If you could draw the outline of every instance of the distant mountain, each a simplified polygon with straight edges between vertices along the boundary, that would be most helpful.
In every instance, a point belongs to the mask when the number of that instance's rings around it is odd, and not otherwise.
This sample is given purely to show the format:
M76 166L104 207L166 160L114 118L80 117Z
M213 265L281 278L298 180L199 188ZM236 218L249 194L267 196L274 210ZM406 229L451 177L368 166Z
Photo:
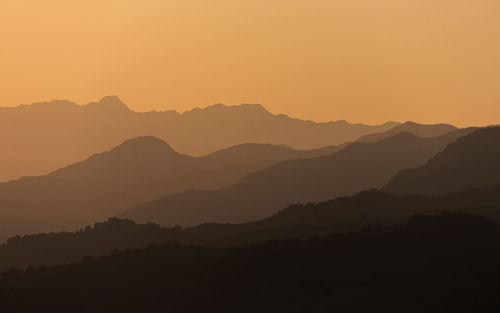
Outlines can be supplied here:
M0 146L2 150L0 157L0 181L6 181L29 175L43 175L86 158L96 152L110 149L119 143L131 138L151 135L169 142L176 151L191 155L205 155L227 147L247 142L286 145L296 149L313 149L352 141L361 136L390 129L399 124L392 122L377 126L370 126L359 124L350 124L344 121L318 123L291 118L284 115L273 115L260 105L247 104L236 106L226 106L219 104L200 109L196 109L180 114L174 111L140 113L132 111L117 97L104 97L98 102L81 105L66 101L43 102L11 108L0 108Z
M423 138L434 137L438 136L443 135L452 131L458 130L458 128L448 124L432 124L428 125L411 122L406 122L402 124L383 132L366 135L363 136L356 141L361 142L376 142L388 137L392 136L401 132L408 132L416 135Z
M11 237L6 244L0 246L0 271L15 267L22 268L29 266L54 265L75 262L85 256L98 256L108 254L112 251L118 251L134 248L142 248L152 244L175 242L192 245L215 246L235 246L289 238L307 238L313 236L326 236L334 233L358 231L367 227L396 225L404 222L414 214L430 214L439 213L444 210L471 213L485 217L500 223L500 185L494 187L466 190L434 197L416 196L399 197L375 190L364 191L351 197L343 197L319 203L294 204L263 220L239 224L226 224L208 223L189 228L173 227L166 228L153 224L136 224L132 221L112 218L105 222L86 227L74 233L67 232L19 236Z
M244 144L228 148L203 157L193 157L177 153L163 140L149 136L129 140L107 152L96 154L85 160L53 172L45 176L33 177L26 177L6 183L0 183L0 219L2 223L0 230L0 240L15 234L62 230L73 230L84 225L113 216L129 207L167 195L195 188L206 189L213 189L225 187L237 181L245 175L288 159L317 157L335 152L339 148L334 146L315 150L294 150L288 147L265 144Z
M386 312L390 313L411 312L500 312L500 300L498 296L498 282L500 278L500 225L475 215L455 213L443 213L435 216L414 215L407 222L393 227L365 229L359 232L344 234L333 234L324 238L313 237L303 241L291 239L238 247L214 248L170 244L112 253L102 257L86 257L80 262L54 267L31 268L0 273L0 311L21 313L42 312L62 313L121 312L220 312L265 313L287 312L312 313L335 312L357 313L362 312Z
M478 130L467 136L463 137L451 144L443 151L423 165L415 169L407 169L400 172L384 187L384 191L400 195L409 194L437 194L471 188L500 184L500 127L491 127Z
M163 225L173 225L178 224L186 226L200 224L206 222L243 222L261 219L273 214L279 209L290 204L323 201L340 196L349 195L371 188L381 188L398 172L403 169L419 166L444 149L447 144L470 132L472 130L459 130L434 138L421 138L409 133L401 133L374 143L356 142L329 156L300 160L285 161L247 176L237 183L229 187L214 191L198 191L194 190L169 196L143 204L125 212L119 216L142 222L154 222Z

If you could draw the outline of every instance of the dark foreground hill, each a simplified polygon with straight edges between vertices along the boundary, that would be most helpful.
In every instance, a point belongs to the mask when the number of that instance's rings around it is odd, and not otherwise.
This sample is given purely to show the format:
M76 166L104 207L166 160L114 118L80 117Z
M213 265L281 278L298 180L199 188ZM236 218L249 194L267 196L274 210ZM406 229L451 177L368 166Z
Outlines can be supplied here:
M500 127L491 127L478 130L467 136L460 138L430 160L425 164L415 169L406 169L396 175L383 190L399 195L410 194L436 194L461 190L467 188L474 188L492 185L500 183Z
M313 149L325 146L335 145L354 140L363 135L385 131L399 124L391 122L376 126L349 123L342 121L318 123L272 114L260 105L247 104L236 106L213 105L202 109L196 109L180 114L175 111L151 112L143 113L131 111L118 97L106 97L98 102L81 105L66 101L43 102L11 108L0 108L0 146L3 150L0 154L0 181L6 181L29 175L43 175L86 158L97 151L105 151L128 139L140 136L155 136L169 143L177 151L194 156L205 155L227 147L247 142L283 145L284 144L296 149Z
M6 183L0 183L0 219L2 223L0 230L0 242L15 234L68 230L74 230L90 223L106 219L132 206L170 194L184 191L192 188L213 189L224 187L237 181L246 174L262 169L281 161L290 159L316 157L333 153L339 148L334 146L313 150L294 150L288 147L265 144L242 144L225 149L203 157L193 157L177 153L164 140L148 136L129 140L107 152L96 154L85 160L44 176L24 178Z
M320 203L312 203L305 205L293 205L268 218L260 221L241 224L204 224L190 228L173 227L164 228L154 224L136 224L132 221L113 218L103 223L98 223L74 233L55 233L12 237L6 244L0 246L0 270L16 267L23 268L28 266L53 265L75 262L85 256L97 256L107 254L114 250L145 247L151 244L158 244L170 242L208 246L220 246L241 245L288 238L306 238L312 236L324 236L339 232L350 232L376 225L381 226L396 225L405 221L412 215L417 213L426 214L438 213L444 210L467 212L483 216L500 223L500 186L494 187L468 190L434 197L412 196L400 197L374 190L362 192L352 197L344 197Z
M89 257L77 264L23 271L13 270L0 274L0 311L5 312L73 312L77 313L96 312L301 312L319 313L330 312L498 312L500 308L497 284L500 277L500 226L477 216L454 213L447 213L435 216L415 215L401 226L369 229L356 233L332 235L321 239L271 241L257 245L221 248L206 248L173 244L123 252L97 258Z
M194 190L161 198L138 206L119 215L140 222L154 222L165 226L178 224L185 226L195 225L207 222L227 222L236 223L262 219L275 213L279 209L291 204L324 201L340 196L350 195L372 188L381 188L398 172L403 169L419 166L445 148L447 144L466 134L470 133L473 129L465 129L451 132L441 136L432 138L421 138L409 133L400 133L375 143L366 143L356 142L329 156L307 159L285 161L247 176L237 183L227 188L211 191L200 191Z

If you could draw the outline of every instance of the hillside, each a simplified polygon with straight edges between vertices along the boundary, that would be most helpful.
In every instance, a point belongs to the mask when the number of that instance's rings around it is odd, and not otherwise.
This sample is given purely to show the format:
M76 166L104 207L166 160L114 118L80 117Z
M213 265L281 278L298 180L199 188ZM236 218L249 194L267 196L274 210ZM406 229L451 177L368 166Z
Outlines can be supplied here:
M348 234L335 234L322 238L313 238L303 241L290 239L240 247L210 248L172 244L114 253L105 257L88 257L77 263L56 267L30 268L25 271L13 270L0 274L0 311L5 312L160 312L323 312L496 312L500 307L497 286L500 273L497 265L500 261L500 225L476 216L456 213L446 213L434 216L415 215L402 225L389 228L374 228Z
M443 151L418 168L404 170L397 174L383 189L388 192L401 195L406 194L437 194L465 189L495 185L500 183L500 127L491 127L478 130L467 136L463 137L451 144Z
M433 138L421 138L409 133L401 133L375 143L354 143L329 156L300 160L285 161L260 171L250 174L234 185L218 190L193 190L165 197L140 205L125 212L119 216L141 222L153 222L168 226L177 224L185 226L190 226L208 222L226 222L237 223L261 219L271 215L289 204L323 201L340 196L350 195L372 188L381 188L397 173L403 169L419 166L444 149L448 143L470 132L470 130L460 130Z
M6 244L0 246L0 270L14 267L23 268L28 266L53 265L74 262L85 256L96 256L108 254L112 251L117 251L133 248L142 248L152 244L160 244L170 242L208 246L220 246L241 245L290 238L306 238L312 236L324 236L339 232L350 232L373 226L385 226L396 225L405 221L413 214L428 214L439 213L445 210L472 213L500 223L500 186L488 188L474 189L433 197L413 196L399 197L375 190L365 191L350 197L342 197L324 202L292 205L267 218L259 221L240 224L203 224L189 228L173 227L161 227L155 224L137 224L131 221L112 218L107 221L90 226L73 233L68 232L18 236L10 238Z
M6 183L0 183L0 218L3 224L0 230L0 241L16 234L68 230L73 230L96 221L104 220L128 208L157 198L195 188L210 189L222 188L235 182L245 175L267 167L284 160L313 157L335 152L338 148L333 146L315 150L294 150L287 147L264 144L244 144L228 148L205 157L193 157L177 153L163 140L149 136L129 140L108 151L94 155L87 159L44 176L24 178Z

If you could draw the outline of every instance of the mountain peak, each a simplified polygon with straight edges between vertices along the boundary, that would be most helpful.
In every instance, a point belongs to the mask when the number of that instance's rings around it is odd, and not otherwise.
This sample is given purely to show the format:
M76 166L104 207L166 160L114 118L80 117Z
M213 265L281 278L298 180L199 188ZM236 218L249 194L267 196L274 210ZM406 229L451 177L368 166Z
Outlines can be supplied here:
M161 152L176 153L174 149L162 139L152 136L139 136L141 137L136 137L125 141L118 146L112 149L112 151L124 151L129 150L136 151L157 152Z
M407 121L399 125L401 127L408 127L421 126L423 125L412 121Z
M112 95L110 96L106 96L102 98L99 102L100 103L122 103L121 99L117 96L116 95Z
M236 107L241 109L242 110L254 113L258 115L269 115L269 116L273 115L272 113L265 108L262 104L256 103L254 104L242 104Z
M258 110L262 110L268 112L262 104L258 103L244 103L240 105L239 106L239 107L246 108L254 109Z
M272 114L260 104L250 104L230 105L230 106L220 103L215 103L215 104L202 108L195 108L191 110L184 112L183 115L189 115L205 113L238 113L240 112L246 114L250 113L265 114Z
M92 102L86 105L86 107L93 108L106 109L115 110L130 111L127 105L121 101L121 99L117 96L112 95L114 96L106 96L97 102Z

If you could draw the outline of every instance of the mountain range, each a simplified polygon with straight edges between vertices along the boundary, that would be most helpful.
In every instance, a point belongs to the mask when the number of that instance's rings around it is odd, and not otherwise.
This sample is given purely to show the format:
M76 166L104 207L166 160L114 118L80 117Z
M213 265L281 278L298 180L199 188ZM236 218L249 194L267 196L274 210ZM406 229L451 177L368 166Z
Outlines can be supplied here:
M0 156L0 181L8 181L24 176L34 176L43 175L86 158L97 152L108 150L126 140L141 136L153 136L168 142L176 151L195 156L206 155L225 148L243 143L257 143L287 145L295 149L314 149L326 146L336 145L355 140L364 135L388 130L399 124L392 121L375 127L361 124L351 124L345 121L318 123L272 114L259 104L245 104L236 106L214 105L202 109L198 108L180 114L176 111L150 112L143 113L131 111L116 95L85 105L80 105L67 101L57 100L49 102L43 102L11 108L0 108L0 145L2 149Z
M482 216L498 223L500 222L500 184L495 186L465 190L436 196L397 196L376 190L363 191L351 197L341 197L324 202L292 205L262 220L238 224L206 223L192 227L161 227L156 224L137 224L129 220L114 218L88 226L72 233L66 232L28 235L11 237L5 244L0 245L0 271L16 267L21 269L30 266L57 265L75 262L86 256L99 256L108 254L114 251L120 251L174 242L190 245L196 245L216 247L237 246L260 243L272 240L280 240L291 238L323 237L334 233L358 231L368 227L397 225L406 221L414 214L438 214L445 210L451 212L464 212Z
M365 135L355 141L362 142L376 142L388 137L395 135L402 132L408 132L420 137L424 138L435 137L454 131L458 130L458 128L454 126L447 124L420 124L413 122L408 121L402 124L396 126L386 131Z
M134 123L138 113L131 111L115 97L84 106L58 101L11 109L31 112L36 108L41 117L31 116L36 123L53 119L52 109L86 115L97 125L105 125L109 116L127 116L130 126L116 124L116 133L99 143L118 138L121 127L134 135L148 129L142 136L133 136L116 146L45 175L25 177L0 184L0 241L11 237L0 245L0 312L7 312L324 312L496 312L500 306L497 295L500 255L500 127L458 129L448 124L426 125L407 122L331 145L309 149L297 149L286 144L241 143L199 156L180 153L164 139L149 134L155 123L148 119L150 129ZM280 125L274 120L266 125L264 116L291 119L271 114L260 106L250 105L231 107L217 105L180 114L175 112L143 113L163 121L166 115L193 121L200 117L200 125L212 120L227 131L241 110L247 111L239 121L246 130L261 122L266 127ZM41 125L39 139L42 146L44 132L61 132L61 123ZM89 125L73 125L77 119L66 119L69 135L75 128L84 129ZM208 148L213 134L208 131L197 142ZM237 132L217 135L237 141L247 135ZM14 149L6 152L10 158L20 152ZM74 143L67 142L68 150L80 140L76 135Z
M339 151L330 155L315 158L284 161L263 170L250 174L231 186L218 190L193 190L165 197L140 205L125 212L119 216L142 223L153 222L163 225L176 225L191 226L207 222L228 222L235 223L261 219L271 215L289 204L323 201L337 197L350 195L372 188L382 188L395 174L404 169L419 166L444 149L447 144L473 131L475 129L464 129L450 132L441 136L430 138L422 138L407 132L388 137L374 143L356 142L348 145Z
M334 146L311 150L295 150L288 147L265 144L243 144L224 149L202 157L194 157L177 153L163 140L149 136L131 139L108 151L94 155L85 160L55 171L47 175L35 177L26 177L6 183L0 183L0 218L3 224L0 233L2 239L14 234L76 229L84 225L113 216L128 208L157 198L195 188L206 189L215 189L224 187L237 181L245 175L272 165L280 161L299 158L308 158L331 154L341 148Z
M382 228L369 228L353 233L333 233L323 238L311 237L306 240L288 239L238 247L214 248L175 244L149 246L143 249L116 251L106 256L84 258L80 261L58 266L12 270L0 273L0 312L77 312L81 313L100 312L132 313L139 312L304 312L316 313L331 312L431 312L497 312L500 308L498 289L500 253L500 225L474 215L446 212L435 216L415 215L400 225Z
M500 126L481 129L450 144L447 149L436 155L425 164L414 169L406 169L394 177L383 190L396 194L424 194L429 195L457 191L467 188L476 188L500 184Z

